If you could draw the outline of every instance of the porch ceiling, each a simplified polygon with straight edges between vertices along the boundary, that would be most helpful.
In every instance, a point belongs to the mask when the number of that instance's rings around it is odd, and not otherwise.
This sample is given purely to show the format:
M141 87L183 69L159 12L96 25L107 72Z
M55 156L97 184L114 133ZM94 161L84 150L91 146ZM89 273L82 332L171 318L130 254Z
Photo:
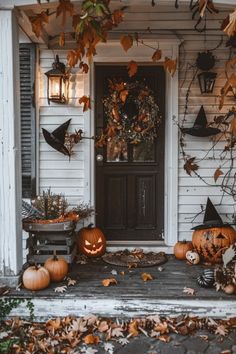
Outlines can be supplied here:
M151 7L151 1L147 5L147 0L122 0L118 2L113 0L111 4L112 8L118 8L127 4L128 8L125 10L124 21L117 28L113 30L111 37L116 38L121 33L133 32L137 31L141 34L147 36L176 35L178 31L185 33L190 33L194 32L194 26L195 22L192 19L192 14L189 8L189 0L184 0L180 1L179 9L175 9L173 0L170 1L166 0L158 1L156 7ZM57 18L55 13L57 2L54 1L49 3L42 1L42 5L33 1L15 1L15 3L23 3L23 6L17 6L18 17L20 26L33 42L45 43L52 48L57 47L58 43L58 37L61 27L61 17ZM208 14L208 28L211 34L219 33L220 24L224 18L228 15L229 11L233 9L232 3L236 0L214 0L220 10L219 14ZM44 30L41 37L37 38L32 31L29 17L39 13L48 8L52 14L50 18L50 22L44 26ZM71 34L73 31L71 18L67 15L67 20L65 25L66 41L68 47L73 46L73 38ZM75 10L79 11L81 1L73 1L75 6ZM147 34L147 28L151 29L152 34Z

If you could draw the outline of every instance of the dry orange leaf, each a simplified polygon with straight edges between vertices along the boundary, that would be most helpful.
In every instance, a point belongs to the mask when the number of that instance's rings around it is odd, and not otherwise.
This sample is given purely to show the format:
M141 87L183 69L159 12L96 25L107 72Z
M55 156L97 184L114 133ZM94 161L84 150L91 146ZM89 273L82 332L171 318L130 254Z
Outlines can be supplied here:
M79 66L82 70L82 73L88 73L89 69L89 67L86 63L85 64L82 60L79 65Z
M236 90L236 76L233 72L232 75L229 77L224 86L221 90L221 95L220 99L219 108L220 109L223 107L224 103L224 99L228 92L230 91L234 92L232 91Z
M61 32L59 38L59 45L60 47L64 47L65 43L65 33L63 32Z
M165 57L164 66L165 71L166 71L173 77L176 71L177 67L177 59L171 59L167 57Z
M75 50L70 50L72 51L69 51L67 55L67 59L68 65L70 68L75 67L75 66L78 62L78 61L80 58L80 52Z
M235 115L230 124L230 130L234 138L236 139L236 115Z
M159 61L161 59L162 55L162 51L159 49L157 49L154 53L152 57L152 61L155 62Z
M83 108L83 112L88 111L86 110L91 109L91 105L90 98L87 96L85 95L83 96L79 99L79 103L84 105Z
M116 279L114 278L107 278L108 279L104 279L102 282L103 286L106 287L110 286L111 285L116 285L118 284Z
M94 344L96 345L98 344L100 339L99 338L98 336L94 336L93 334L89 334L83 338L84 343L88 345L90 344Z
M225 174L219 169L221 168L217 168L214 174L214 180L216 183L218 179L221 175Z
M41 34L43 29L43 25L44 23L48 23L48 14L47 16L46 12L42 11L41 13L35 16L29 18L30 21L32 26L32 30L38 38Z
M129 334L130 334L134 337L139 335L138 325L137 321L132 321L131 323L130 321L128 332L129 330Z
M107 321L101 321L98 327L98 331L101 332L106 332L109 328Z
M122 90L120 93L120 98L123 103L125 103L127 97L129 93L128 90Z
M126 52L133 46L133 37L130 35L125 35L121 37L120 42L123 48Z
M147 281L153 280L153 277L150 275L152 274L146 273L145 272L141 274L141 277L145 283Z
M167 322L161 322L157 324L154 329L155 331L161 333L159 334L164 334L169 332Z
M128 63L127 67L128 71L129 78L130 77L131 77L135 75L136 75L138 68L138 66L136 62L132 60Z
M159 340L166 343L170 342L171 338L170 336L166 335L162 335L158 337L158 341Z
M236 63L236 56L234 56L234 57L226 62L226 70L229 69L234 69L234 67Z
M112 23L116 26L122 22L123 20L124 15L123 11L122 11L119 9L115 10L112 14Z
M224 32L228 34L228 36L233 36L236 32L236 10L228 16L223 22L223 24L222 28Z
M57 6L56 13L56 17L60 16L62 13L62 26L64 26L66 22L66 13L68 12L70 16L73 16L74 9L74 5L72 4L70 0L59 0L59 5Z

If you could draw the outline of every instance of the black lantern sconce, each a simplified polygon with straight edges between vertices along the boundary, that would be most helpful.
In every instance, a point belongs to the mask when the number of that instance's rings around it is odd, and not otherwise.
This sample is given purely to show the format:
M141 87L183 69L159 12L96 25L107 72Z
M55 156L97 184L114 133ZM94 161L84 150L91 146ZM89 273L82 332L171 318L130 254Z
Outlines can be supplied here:
M52 69L45 73L48 79L47 86L47 95L48 103L53 102L63 104L67 103L68 100L69 76L66 72L66 68L65 64L61 63L59 60L59 58L57 54L56 57L55 61L52 65L53 69Z
M215 66L215 58L212 54L211 52L207 51L208 52L203 52L198 54L198 57L196 63L198 69L202 70L202 71L199 75L198 73L198 78L200 89L202 94L207 93L212 93L214 88L217 73L209 71L211 69Z

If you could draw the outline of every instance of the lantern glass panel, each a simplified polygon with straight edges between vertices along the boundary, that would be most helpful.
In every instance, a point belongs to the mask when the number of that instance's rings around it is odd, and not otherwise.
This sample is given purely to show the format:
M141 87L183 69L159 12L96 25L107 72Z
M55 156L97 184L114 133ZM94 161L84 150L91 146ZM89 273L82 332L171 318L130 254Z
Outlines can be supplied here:
M198 75L199 84L201 92L202 93L212 93L214 88L216 78L217 74L213 72L203 72Z
M50 77L49 78L49 99L54 100L60 100L61 96L61 77L52 76Z

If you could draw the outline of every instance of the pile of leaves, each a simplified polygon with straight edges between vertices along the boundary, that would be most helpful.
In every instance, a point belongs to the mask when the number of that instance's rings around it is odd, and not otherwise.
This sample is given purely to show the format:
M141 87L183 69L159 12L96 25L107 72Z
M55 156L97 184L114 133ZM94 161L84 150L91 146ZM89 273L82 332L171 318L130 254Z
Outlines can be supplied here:
M143 318L124 320L105 318L99 318L94 315L88 315L82 318L78 318L70 316L63 318L59 318L51 319L44 323L30 322L22 320L18 318L7 320L1 323L0 328L1 347L6 349L5 353L9 353L11 347L11 353L34 353L38 352L43 353L78 353L93 354L97 352L96 346L101 343L104 349L104 353L114 354L114 344L118 343L123 346L127 345L131 338L143 335L165 342L170 342L172 333L183 335L193 334L198 330L207 330L222 338L227 336L232 328L236 328L236 318L215 320L210 318L205 318L191 317L182 315L175 318L169 317L161 317L158 315L153 315ZM208 340L208 336L204 335L204 340ZM4 349L0 352L4 353Z
M161 119L159 109L152 92L143 81L134 81L126 82L115 80L109 80L109 86L110 94L103 99L106 121L106 126L99 137L97 138L96 147L102 147L110 141L122 141L134 144L146 141L146 142L153 141L157 136L158 126L160 125Z

